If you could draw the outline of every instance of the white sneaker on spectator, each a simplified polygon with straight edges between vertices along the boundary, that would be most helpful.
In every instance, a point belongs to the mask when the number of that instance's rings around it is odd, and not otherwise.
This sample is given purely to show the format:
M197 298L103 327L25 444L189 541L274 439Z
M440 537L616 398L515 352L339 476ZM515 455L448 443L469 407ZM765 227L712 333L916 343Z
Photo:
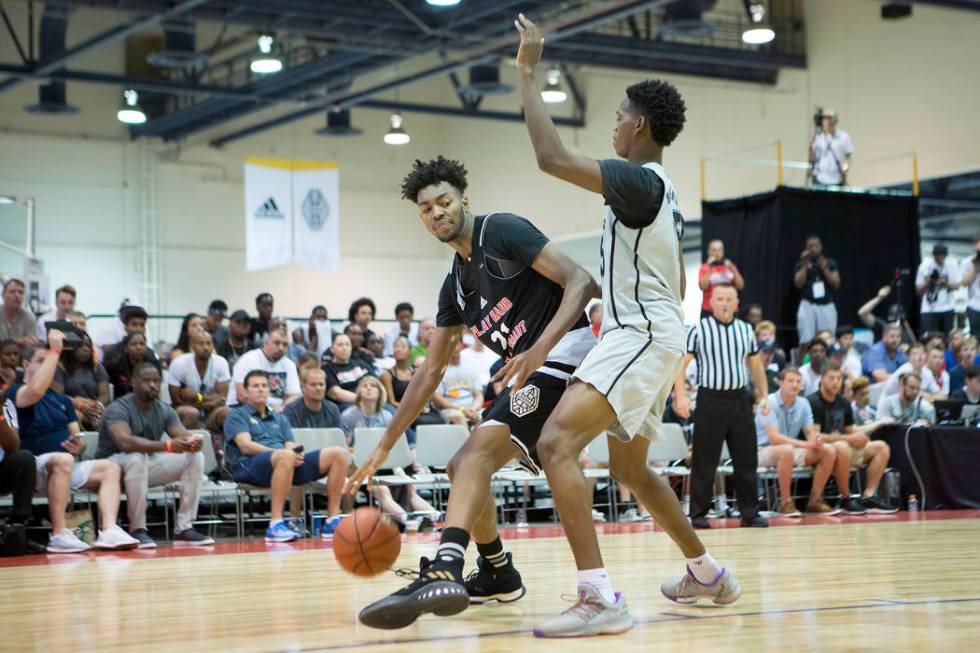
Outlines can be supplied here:
M637 509L632 508L625 511L620 517L619 521L625 523L635 522L639 522L643 520L643 517L641 517Z
M596 509L592 509L592 518L594 523L605 523L606 519L604 514Z
M47 553L77 553L89 550L91 547L83 541L79 539L74 531L66 528L59 533L50 537L49 542L46 547Z
M99 536L95 544L95 548L103 550L123 550L134 549L138 547L140 543L137 539L133 538L117 525L114 525L99 532Z

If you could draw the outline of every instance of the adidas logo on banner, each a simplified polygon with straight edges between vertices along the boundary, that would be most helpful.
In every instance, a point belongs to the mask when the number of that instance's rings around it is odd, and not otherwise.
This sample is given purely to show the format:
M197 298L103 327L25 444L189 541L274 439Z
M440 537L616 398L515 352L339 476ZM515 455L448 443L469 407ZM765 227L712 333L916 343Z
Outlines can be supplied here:
M285 215L280 210L274 198L270 196L255 212L254 217L262 219L284 219Z

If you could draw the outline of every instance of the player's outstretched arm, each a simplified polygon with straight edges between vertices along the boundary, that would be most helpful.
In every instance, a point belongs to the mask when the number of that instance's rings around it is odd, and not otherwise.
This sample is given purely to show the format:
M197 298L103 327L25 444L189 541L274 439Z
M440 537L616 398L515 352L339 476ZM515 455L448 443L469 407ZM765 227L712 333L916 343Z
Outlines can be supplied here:
M517 65L520 77L526 126L536 155L538 166L542 171L596 193L602 194L602 174L597 161L568 151L564 146L546 109L534 77L534 67L541 59L544 40L539 28L521 13L514 23L521 35L521 41L517 57Z
M367 482L382 465L391 449L397 441L413 423L430 399L441 381L465 327L461 326L438 327L433 336L423 364L414 374L394 416L386 428L384 435L367 461L362 462L356 472L349 478L345 491L353 495L363 483Z
M534 261L532 266L535 271L564 288L562 300L556 312L535 344L530 349L510 359L504 367L495 375L495 379L503 378L506 385L512 378L517 377L512 391L518 391L529 376L545 362L547 355L576 322L591 299L599 293L599 287L588 271L574 261L555 244L549 242L540 251Z

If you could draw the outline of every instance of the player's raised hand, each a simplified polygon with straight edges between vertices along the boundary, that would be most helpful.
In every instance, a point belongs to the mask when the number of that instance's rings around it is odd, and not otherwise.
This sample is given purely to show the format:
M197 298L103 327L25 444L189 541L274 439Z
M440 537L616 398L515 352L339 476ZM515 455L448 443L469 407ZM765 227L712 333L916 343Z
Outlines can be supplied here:
M544 39L538 26L521 13L515 21L515 26L520 33L521 37L520 45L516 60L518 68L533 68L541 59L543 51Z
M356 494L362 484L368 483L387 458L388 452L377 446L370 456L355 472L348 480L344 489L344 493L352 496Z
M548 352L539 352L535 346L528 350L509 359L492 378L492 382L501 381L506 388L512 379L516 380L510 389L512 394L521 389L529 377L546 361Z

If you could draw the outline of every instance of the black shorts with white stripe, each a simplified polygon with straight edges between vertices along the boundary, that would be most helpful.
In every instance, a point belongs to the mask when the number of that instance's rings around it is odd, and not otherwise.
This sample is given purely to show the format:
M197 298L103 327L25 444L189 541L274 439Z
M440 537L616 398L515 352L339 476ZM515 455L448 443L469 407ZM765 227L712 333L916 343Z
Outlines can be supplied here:
M510 389L505 389L483 414L483 422L495 422L507 425L510 429L512 443L518 451L517 459L521 467L533 474L541 474L541 469L536 448L543 426L557 405L567 386L568 374L563 371L558 371L562 378L539 371L532 374L518 393L512 397Z

